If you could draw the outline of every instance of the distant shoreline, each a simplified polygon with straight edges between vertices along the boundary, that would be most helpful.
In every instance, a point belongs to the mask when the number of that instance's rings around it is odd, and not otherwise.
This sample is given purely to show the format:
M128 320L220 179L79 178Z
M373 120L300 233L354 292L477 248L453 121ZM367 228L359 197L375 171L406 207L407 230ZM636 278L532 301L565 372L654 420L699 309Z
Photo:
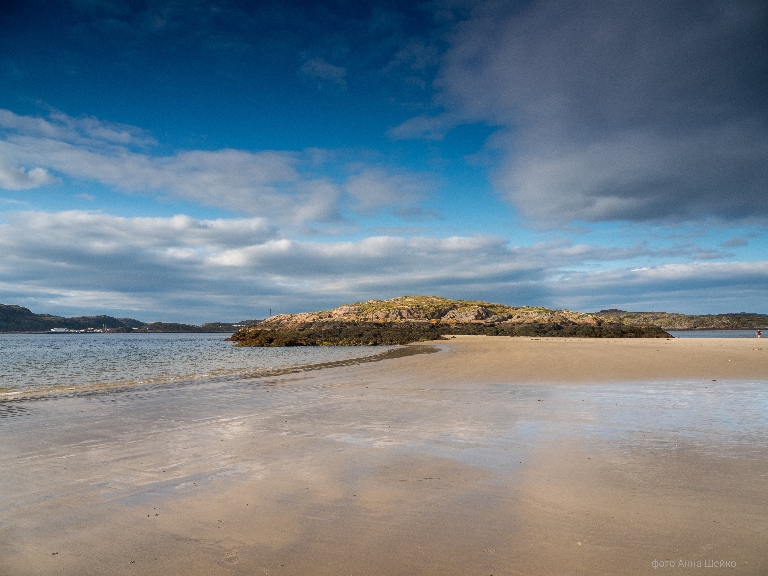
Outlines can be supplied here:
M768 330L768 315L744 312L720 314L692 315L663 312L629 312L617 309L606 309L590 314L561 309L555 310L534 306L511 306L471 300L453 300L436 296L404 296L386 300L373 300L340 306L331 310L293 314L280 314L261 320L254 319L235 322L209 322L198 325L174 322L145 322L130 318L120 318L104 315L69 317L34 313L23 306L0 304L0 334L36 334L49 333L54 330L64 333L225 333L234 334L245 328L285 329L317 322L375 323L382 322L434 323L468 326L485 325L535 325L567 328L565 332L540 330L534 335L541 336L567 335L600 337L599 332L612 331L617 326L630 330L640 327L677 331L736 330ZM479 332L474 329L463 331L468 334L482 333L488 335L532 335L524 330L488 331ZM568 333L572 326L598 327L594 334Z
M233 334L237 329L224 331L218 330L158 330L148 331L138 330L134 331L120 330L94 331L81 331L73 330L65 332L41 331L0 331L0 335L78 335L101 334L131 334L135 335L142 334L212 334Z

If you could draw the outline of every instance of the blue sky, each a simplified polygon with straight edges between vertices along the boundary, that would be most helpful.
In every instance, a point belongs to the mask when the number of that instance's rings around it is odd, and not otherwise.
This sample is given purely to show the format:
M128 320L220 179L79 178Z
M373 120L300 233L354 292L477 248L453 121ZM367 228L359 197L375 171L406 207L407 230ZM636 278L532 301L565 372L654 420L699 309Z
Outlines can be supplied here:
M263 317L268 313L321 309L356 300L422 294L591 311L608 308L709 313L736 311L768 312L768 30L768 8L764 2L563 0L387 2L282 2L134 0L26 0L0 6L0 302L63 315L105 313L151 320L198 322Z

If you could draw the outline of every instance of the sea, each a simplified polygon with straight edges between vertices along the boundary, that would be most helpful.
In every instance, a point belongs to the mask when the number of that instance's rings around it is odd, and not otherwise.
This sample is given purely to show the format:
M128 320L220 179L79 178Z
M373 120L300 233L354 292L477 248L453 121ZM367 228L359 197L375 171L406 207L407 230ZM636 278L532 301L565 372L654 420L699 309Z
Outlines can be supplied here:
M676 338L756 338L756 330L681 330L683 331L668 330L667 332ZM768 337L768 331L766 331L766 337Z
M225 340L229 334L215 333L192 334L180 333L133 334L114 333L74 334L51 334L0 334L0 400L32 394L53 394L73 391L139 385L168 385L256 376L305 366L363 358L383 353L394 347L301 347L271 348L237 347ZM675 338L755 338L755 332L750 330L670 331Z
M394 347L297 347L275 348L237 347L225 339L230 335L221 333L187 334L183 333L127 334L56 334L0 334L0 400L31 393L51 393L121 386L183 383L193 381L244 377L303 366L355 359L379 354Z

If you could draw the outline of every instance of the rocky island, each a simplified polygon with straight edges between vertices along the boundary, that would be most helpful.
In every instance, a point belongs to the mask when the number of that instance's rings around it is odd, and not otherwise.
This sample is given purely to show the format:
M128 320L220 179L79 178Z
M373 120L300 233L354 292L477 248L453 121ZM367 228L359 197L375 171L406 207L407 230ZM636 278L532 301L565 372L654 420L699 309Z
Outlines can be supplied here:
M564 310L555 310L539 307L516 307L479 301L455 300L432 296L404 296L387 300L372 300L342 306L326 311L277 315L238 330L230 339L240 346L247 346L392 345L440 339L456 335L616 338L671 338L669 334L656 325L632 325L605 319L596 315Z

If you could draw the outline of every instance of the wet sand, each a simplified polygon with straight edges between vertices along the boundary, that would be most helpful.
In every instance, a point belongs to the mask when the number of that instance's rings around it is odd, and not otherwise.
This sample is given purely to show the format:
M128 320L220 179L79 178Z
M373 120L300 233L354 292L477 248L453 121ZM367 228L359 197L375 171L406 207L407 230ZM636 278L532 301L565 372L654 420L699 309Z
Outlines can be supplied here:
M7 574L457 574L535 574L768 573L768 346L757 340L583 340L459 337L435 345L441 352L299 373L163 388L148 387L86 395L0 403L0 574Z

